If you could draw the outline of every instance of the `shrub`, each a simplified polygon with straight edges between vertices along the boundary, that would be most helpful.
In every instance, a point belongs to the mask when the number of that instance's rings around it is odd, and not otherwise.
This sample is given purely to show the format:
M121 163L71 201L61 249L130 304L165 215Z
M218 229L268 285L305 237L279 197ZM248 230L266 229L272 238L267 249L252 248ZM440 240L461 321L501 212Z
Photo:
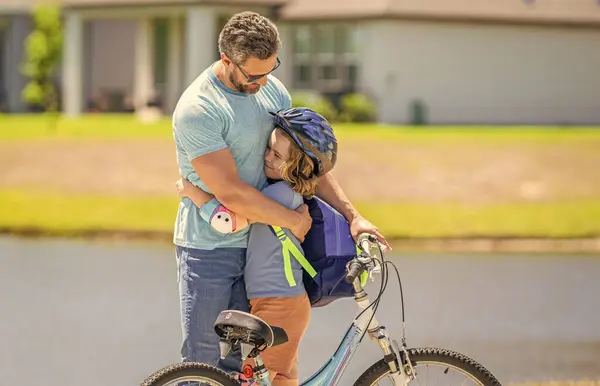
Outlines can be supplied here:
M292 107L306 107L312 109L325 117L328 121L333 122L337 120L338 114L334 106L328 99L317 93L303 92L299 92L295 93L292 93Z
M340 114L343 121L350 122L373 122L376 118L377 109L375 105L366 95L357 93L351 93L343 96L340 102L341 110Z
M30 79L22 93L23 99L30 104L41 108L47 111L54 112L58 110L58 97L52 81L52 73L61 60L62 50L62 38L63 30L61 21L60 8L56 5L46 5L42 4L35 7L33 15L34 23L34 29L25 40L25 47L26 57L22 65L21 72Z

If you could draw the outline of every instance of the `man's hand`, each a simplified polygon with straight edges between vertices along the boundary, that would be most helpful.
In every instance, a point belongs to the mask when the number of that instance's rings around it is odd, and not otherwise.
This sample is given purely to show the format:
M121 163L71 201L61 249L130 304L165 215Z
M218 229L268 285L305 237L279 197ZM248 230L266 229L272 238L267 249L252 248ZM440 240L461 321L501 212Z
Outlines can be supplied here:
M361 233L368 233L373 235L377 237L380 243L381 243L387 247L389 251L393 250L383 235L379 232L378 228L371 223L360 215L359 216L354 217L350 225L351 233L355 241Z
M310 229L312 225L312 219L309 213L307 204L303 204L297 208L295 211L301 214L301 221L298 221L293 227L289 228L293 235L301 242L303 242L307 233Z

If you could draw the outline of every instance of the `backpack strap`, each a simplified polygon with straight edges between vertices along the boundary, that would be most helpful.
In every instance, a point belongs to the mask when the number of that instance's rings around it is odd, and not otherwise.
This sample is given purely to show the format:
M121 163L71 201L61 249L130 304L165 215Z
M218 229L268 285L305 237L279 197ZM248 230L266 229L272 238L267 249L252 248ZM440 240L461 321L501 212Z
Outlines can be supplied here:
M297 260L305 271L313 278L315 277L317 273L313 267L308 261L303 254L286 234L282 228L278 226L270 226L272 230L280 241L282 245L282 252L284 263L284 272L290 286L296 286L296 283L294 279L291 264L291 258L290 254Z

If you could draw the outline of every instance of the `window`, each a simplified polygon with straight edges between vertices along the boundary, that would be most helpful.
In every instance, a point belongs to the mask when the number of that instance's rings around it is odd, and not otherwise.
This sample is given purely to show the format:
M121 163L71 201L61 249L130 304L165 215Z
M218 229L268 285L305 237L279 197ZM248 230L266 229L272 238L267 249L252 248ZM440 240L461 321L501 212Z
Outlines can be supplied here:
M232 15L218 15L217 20L215 27L216 28L215 32L217 37L219 36L221 31ZM220 54L221 56L217 46L217 49L215 53L215 59L213 60L217 61L220 60Z
M167 63L166 63L168 55L167 48L168 33L169 23L168 19L161 18L155 20L153 25L154 31L153 35L154 39L154 78L156 83L162 86L166 81Z
M335 80L336 78L336 66L333 64L326 64L320 66L319 78L323 80Z
M5 80L5 68L4 68L6 60L5 58L5 54L4 50L6 45L5 43L8 36L5 32L3 24L2 25L3 21L0 17L0 111L1 111L4 103L8 103L3 99L8 97L7 96L8 91Z
M359 53L361 43L360 40L361 36L360 35L361 32L359 28L346 28L344 35L344 49L345 53L355 55Z
M294 31L294 81L297 87L302 88L309 88L312 82L312 72L310 63L311 57L311 31L309 26L298 26Z
M360 29L357 25L338 23L320 23L318 24L301 24L293 26L294 76L294 87L315 89L324 92L335 92L355 87L358 77L358 57L361 48Z
M358 69L356 64L349 64L346 68L347 77L347 81L353 89L356 85L358 78Z
M295 30L294 43L294 53L298 55L308 55L310 52L310 32L309 27L305 26L300 26Z
M335 26L331 24L327 24L325 25L320 25L315 28L315 40L317 43L317 54L327 54L334 55L336 46L336 33Z
M306 84L310 83L311 79L311 68L309 64L300 64L295 66L294 70L295 72L294 76L297 82L302 84Z

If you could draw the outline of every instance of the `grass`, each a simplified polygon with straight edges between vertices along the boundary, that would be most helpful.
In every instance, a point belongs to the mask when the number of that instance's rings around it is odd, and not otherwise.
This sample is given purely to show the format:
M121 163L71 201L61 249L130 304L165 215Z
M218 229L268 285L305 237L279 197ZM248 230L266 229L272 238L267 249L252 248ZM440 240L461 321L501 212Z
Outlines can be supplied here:
M516 126L510 127L476 126L459 127L453 126L436 126L414 127L371 124L335 124L336 135L341 139L354 140L365 140L365 138L379 140L428 141L443 142L468 139L478 141L540 142L557 141L564 142L577 141L600 140L600 127L556 127ZM141 123L133 115L106 114L108 115L87 115L77 119L59 118L55 129L51 131L44 116L34 115L0 115L0 141L38 139L161 139L172 139L171 119L166 118L150 124Z
M561 202L529 204L523 203L506 204L464 205L445 203L438 204L412 203L358 203L356 208L384 232L393 237L563 237L583 237L600 235L600 200L585 202Z
M437 203L402 202L359 202L355 203L363 215L373 222L390 238L497 237L583 237L600 235L600 196L587 200L568 199L564 201L549 202L472 205L447 202ZM34 229L44 233L66 234L87 231L145 231L171 233L178 203L177 197L118 197L79 195L71 196L56 192L0 189L0 230ZM600 128L524 127L409 127L368 124L335 124L337 136L345 142L383 141L391 143L423 144L433 152L453 141L459 146L471 147L504 144L509 147L527 144L534 153L539 143L556 143L565 148L581 148L583 152L595 151L596 143L600 149ZM87 115L77 119L59 118L55 130L50 130L45 117L37 115L0 115L0 144L33 140L51 141L56 140L149 140L172 141L171 121L168 117L152 124L142 124L132 115Z
M0 191L0 228L21 229L30 228L37 229L51 233L68 233L80 230L119 230L167 232L172 230L177 210L177 199L172 197L168 198L151 198L87 196L66 196L56 193L35 193L20 191Z
M520 204L486 205L481 207L446 204L357 203L359 210L382 230L389 239L411 237L417 238L428 237L583 237L600 235L600 201L574 203ZM172 232L178 202L178 198L65 196L57 193L36 193L24 191L0 191L0 229L33 229L41 233L53 234L101 231L133 231Z
M132 115L116 115L88 115L81 118L71 119L63 117L59 118L55 129L50 129L45 117L37 115L0 115L0 141L43 139L122 139L157 138L168 139L173 138L169 120L164 119L152 124L144 124L140 122Z

